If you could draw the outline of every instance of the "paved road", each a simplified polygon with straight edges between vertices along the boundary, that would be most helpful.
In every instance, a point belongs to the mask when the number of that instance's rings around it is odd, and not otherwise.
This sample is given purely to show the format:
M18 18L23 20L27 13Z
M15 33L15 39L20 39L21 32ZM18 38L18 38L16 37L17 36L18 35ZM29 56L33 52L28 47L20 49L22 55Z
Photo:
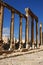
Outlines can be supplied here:
M40 51L40 52L29 54L24 55L15 57L9 58L4 59L0 60L0 65L43 65L43 51Z

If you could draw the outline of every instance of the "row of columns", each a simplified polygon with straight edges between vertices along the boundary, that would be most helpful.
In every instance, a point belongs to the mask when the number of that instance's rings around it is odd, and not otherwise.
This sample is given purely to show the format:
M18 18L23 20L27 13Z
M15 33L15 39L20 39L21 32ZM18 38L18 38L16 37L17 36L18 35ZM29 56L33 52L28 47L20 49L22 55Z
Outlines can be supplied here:
M26 45L28 45L29 41L29 26L28 28L29 24L29 15L28 8L25 9L27 18L26 25ZM31 22L31 48L33 46L34 48L34 17L31 17L32 21ZM36 20L35 19L36 23L36 48L38 44L38 21Z
M12 10L11 12L11 19L10 32L10 49L12 49L12 42L14 42L14 14L15 14ZM28 42L29 44L29 16L28 9L25 9L27 18L26 19L26 25L25 38L26 48L30 47L29 46ZM2 40L2 35L3 23L3 18L4 8L1 4L0 6L0 41ZM20 21L19 34L19 43L20 43L19 47L21 50L22 46L22 15L20 15ZM31 29L31 46L34 45L34 18L32 16ZM36 47L38 44L38 21L36 19ZM0 43L1 43L2 42L0 42Z
M25 31L26 33L25 33L25 43L26 43L26 48L29 48L29 18L28 17L29 15L27 15L27 13L26 13L27 18L26 18L26 31ZM12 42L10 43L10 48L12 48L12 43L14 41L14 13L12 12L12 16L11 16L11 31L10 31L11 33L10 33L10 41ZM20 44L19 44L19 48L21 49L22 48L22 16L20 16L20 25L19 26L21 26L19 27L19 42ZM34 18L32 18L32 22L31 22L31 48L33 46L34 47ZM36 20L36 47L38 47L38 21ZM42 27L40 26L40 42L42 44L42 32L41 31L42 31ZM27 12L27 11L26 11Z
M32 18L31 27L31 45L34 49L34 18ZM35 44L37 48L38 46L38 21L36 19L36 44Z
M10 33L10 48L12 48L12 43L14 40L14 12L11 12L11 20ZM29 22L28 18L29 14L28 16L28 10L24 10L26 11L26 17L27 15L26 22L26 37L25 38L26 48L28 48L29 38L29 27L28 26ZM2 39L2 28L3 24L2 26L3 22L3 10L4 10L3 6L0 6L1 11L0 9L1 13L0 11L0 32L1 30L0 36L1 41ZM19 41L20 45L19 48L21 48L22 42L22 16L20 16L20 25L19 29L20 27L19 32ZM31 33L32 31L31 36L31 42L33 45L34 37L34 28L33 17L32 19L32 25L31 26L32 28ZM37 35L35 36L37 37ZM37 32L36 31L36 33L37 33ZM37 39L38 38L36 38L36 39Z

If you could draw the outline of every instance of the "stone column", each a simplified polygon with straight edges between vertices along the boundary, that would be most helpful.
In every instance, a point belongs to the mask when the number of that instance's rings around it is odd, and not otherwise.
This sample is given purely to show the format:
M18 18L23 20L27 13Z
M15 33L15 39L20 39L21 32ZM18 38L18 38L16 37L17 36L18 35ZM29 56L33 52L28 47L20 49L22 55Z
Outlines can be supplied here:
M26 21L26 26L25 37L26 49L30 48L29 47L29 21L28 17L29 19L28 8L25 8L26 14L26 18L27 16Z
M31 46L34 50L34 18L32 18L31 25Z
M23 48L22 47L22 16L20 16L20 20L19 31L19 49Z
M36 21L36 47L38 47L38 21Z
M42 33L42 46L43 44L43 31Z
M40 45L42 45L42 24L40 24Z
M2 36L3 24L3 16L4 12L4 8L0 3L0 48L1 50L2 42Z
M14 12L11 12L11 20L10 31L10 49L13 49L14 45L13 47L14 43Z

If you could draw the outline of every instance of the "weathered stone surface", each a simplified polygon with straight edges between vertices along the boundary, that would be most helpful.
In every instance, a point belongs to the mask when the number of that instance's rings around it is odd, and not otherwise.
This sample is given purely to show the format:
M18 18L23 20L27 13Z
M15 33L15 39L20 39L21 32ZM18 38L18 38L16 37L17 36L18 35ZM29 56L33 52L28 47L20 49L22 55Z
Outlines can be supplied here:
M38 20L36 23L36 47L39 47L38 40Z
M15 57L14 56L9 58L5 58L0 60L0 65L15 65L13 64L18 65L35 65L33 64L38 65L43 65L43 51L40 51L40 52L29 54L19 56ZM19 54L20 54L20 53L19 52ZM14 55L14 54L13 53L13 55Z
M32 18L31 25L31 44L33 48L34 42L34 18Z
M3 40L2 42L2 36L3 24L3 16L4 12L4 8L0 3L0 50L4 49L2 47Z
M40 34L40 45L42 45L42 24L40 24L40 32L39 30Z
M19 47L21 50L22 44L22 16L20 16L20 20L19 31L19 44L20 42Z
M14 13L12 11L11 16L11 21L10 32L10 49L14 48L13 47L14 41Z
M26 26L25 37L26 48L28 49L29 37L29 15L28 10L29 9L25 8L27 18L26 19Z

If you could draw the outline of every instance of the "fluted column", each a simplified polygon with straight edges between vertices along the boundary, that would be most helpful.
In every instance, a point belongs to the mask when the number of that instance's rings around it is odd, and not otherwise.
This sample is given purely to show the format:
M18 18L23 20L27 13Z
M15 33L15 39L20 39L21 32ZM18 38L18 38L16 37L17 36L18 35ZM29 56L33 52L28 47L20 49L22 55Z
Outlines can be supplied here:
M23 48L22 47L22 16L20 16L20 20L19 31L19 49Z
M31 47L35 48L34 47L34 18L32 18L31 25Z
M14 14L15 13L11 12L11 20L10 31L10 49L13 49L14 39Z
M3 24L3 16L4 12L4 8L0 3L0 48L2 44L2 36Z
M29 47L29 21L28 17L29 19L28 8L25 8L27 18L26 19L26 26L25 37L26 48L28 49Z
M36 47L38 47L38 21L36 21Z
M40 24L40 45L42 45L42 24Z

